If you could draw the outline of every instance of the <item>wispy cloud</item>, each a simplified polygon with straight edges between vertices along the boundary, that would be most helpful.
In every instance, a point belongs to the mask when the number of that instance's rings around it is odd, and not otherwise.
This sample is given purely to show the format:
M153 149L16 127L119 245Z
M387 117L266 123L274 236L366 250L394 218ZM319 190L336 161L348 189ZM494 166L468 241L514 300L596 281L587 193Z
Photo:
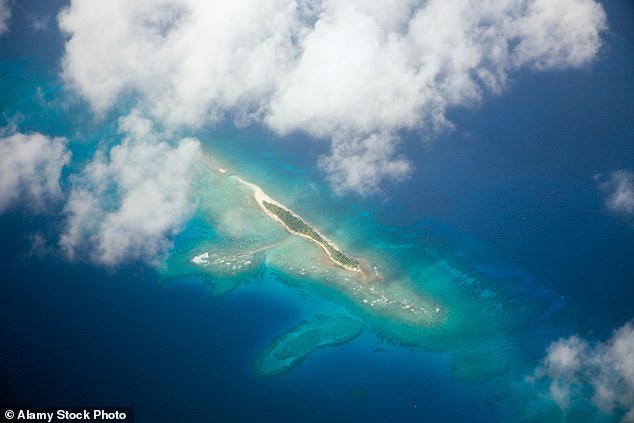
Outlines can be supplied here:
M546 355L530 380L535 381L546 381L549 387L549 396L564 410L571 410L578 404L590 400L601 414L619 418L624 422L634 422L634 324L629 322L615 332L609 340L593 344L578 336L558 340L549 346Z
M43 31L48 29L51 23L51 17L46 14L33 14L30 18L30 25L32 30L36 32Z
M62 138L52 138L38 133L26 134L15 132L7 136L0 138L0 213L17 206L25 207L37 212L43 212L51 203L62 199L62 191L60 187L60 180L62 169L69 163L71 155L66 146L66 140Z
M68 84L88 100L96 112L108 111L122 95L135 95L142 111L168 125L194 127L231 116L242 124L252 122L263 124L282 135L299 131L331 142L331 153L320 160L330 182L340 191L374 192L383 179L403 179L412 172L407 160L397 153L399 131L416 129L428 134L451 127L446 115L447 107L479 103L487 93L503 91L513 72L521 68L543 70L576 67L592 62L601 46L601 32L607 27L604 9L594 0L377 0L225 1L185 0L88 2L75 0L59 16L60 27L69 35L63 61L63 75ZM359 163L371 163L360 178ZM380 150L385 154L379 159L374 157Z
M66 227L61 237L60 245L69 258L89 260L112 267L123 262L138 259L153 263L169 250L172 237L180 230L195 208L192 196L192 181L201 169L197 166L201 153L200 144L196 139L186 138L172 144L164 140L153 132L152 123L134 112L120 120L120 128L124 138L123 142L108 151L97 152L95 156L82 172L72 178L73 184L65 209L67 217Z
M607 207L611 212L625 216L634 217L634 172L622 169L610 173L606 176L600 174L595 176L595 180L597 180L600 188L603 192L605 196L605 203Z
M0 35L1 35L9 31L9 26L11 15L11 11L9 3L9 0L0 0Z

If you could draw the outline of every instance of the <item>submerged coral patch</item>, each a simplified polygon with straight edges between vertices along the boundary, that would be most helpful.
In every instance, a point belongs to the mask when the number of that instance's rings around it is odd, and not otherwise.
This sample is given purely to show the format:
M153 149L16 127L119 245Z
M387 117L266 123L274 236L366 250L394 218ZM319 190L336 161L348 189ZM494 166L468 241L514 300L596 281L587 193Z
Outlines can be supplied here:
M255 363L255 371L257 375L264 377L279 376L292 370L317 349L340 345L350 342L361 334L366 327L364 323L348 317L333 317L320 315L309 321L304 321L292 328L287 332L273 340L261 353Z

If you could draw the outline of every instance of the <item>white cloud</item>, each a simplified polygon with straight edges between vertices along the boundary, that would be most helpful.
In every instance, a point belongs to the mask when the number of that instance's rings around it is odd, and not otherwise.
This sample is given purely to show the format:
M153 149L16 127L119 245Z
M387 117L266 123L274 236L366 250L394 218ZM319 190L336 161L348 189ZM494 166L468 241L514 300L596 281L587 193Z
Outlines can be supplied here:
M368 195L380 190L380 183L386 179L397 182L407 178L413 170L410 162L405 157L396 155L396 138L385 134L373 134L366 138L347 137L343 139L336 137L333 140L332 154L320 159L320 165L326 172L329 181L335 189L341 192L348 190L354 190L363 195Z
M66 45L66 54L63 61L65 79L88 99L97 112L109 108L123 92L134 91L143 97L144 106L163 121L175 125L197 125L218 117L233 107L244 113L257 110L261 100L266 98L276 85L277 75L283 74L288 51L292 49L291 35L295 17L293 3L277 0L266 0L255 3L249 0L221 1L217 2L165 0L155 1L138 1L115 0L107 2L75 1L59 17L60 27L71 36Z
M515 50L514 59L517 64L530 66L537 69L560 68L583 65L597 53L601 44L597 30L605 27L605 14L601 6L596 2L589 0L555 1L542 0L536 0L528 4L526 14L520 18L514 35L519 42Z
M523 67L541 70L582 66L592 61L601 46L601 33L606 27L605 12L595 0L317 0L209 1L199 0L124 1L94 2L75 0L59 15L60 26L69 36L63 61L63 77L86 98L98 113L110 109L122 95L135 95L143 112L169 125L193 127L230 116L238 122L260 122L282 135L298 131L331 141L332 156L320 160L334 186L341 191L373 192L383 179L397 179L409 172L384 169L404 169L404 160L394 151L396 134L403 130L419 130L426 134L452 126L446 116L447 107L478 103L487 92L502 92L512 72ZM353 150L358 157L372 156L377 149L362 152L360 140L384 140L387 154L374 172L366 171L367 178L358 178L357 160L340 161L340 151Z
M634 422L634 325L631 321L617 330L607 342L591 344L577 336L558 340L548 348L547 353L531 380L546 380L549 384L549 392L552 399L563 409L573 408L577 402L590 400L604 415L621 416L623 422Z
M595 179L599 182L599 186L606 196L605 202L608 209L615 213L628 216L634 216L634 173L628 170L622 169L610 173L607 178L596 174Z
M37 133L30 134L14 133L6 137L0 138L0 213L20 204L38 212L43 212L51 203L62 198L62 193L59 182L62 170L70 160L71 155L66 146L66 140L62 138L53 138Z
M9 3L9 0L0 0L0 35L1 35L9 31L9 24L11 16L11 11Z
M154 262L171 246L171 238L180 230L195 208L192 183L195 176L201 169L199 159L202 153L199 142L195 139L185 138L172 145L160 139L152 130L152 124L135 112L119 120L119 126L125 137L122 143L105 152L98 152L81 173L73 178L73 187L66 205L67 224L59 244L70 258L76 258L79 253L89 252L86 258L109 266L136 259Z

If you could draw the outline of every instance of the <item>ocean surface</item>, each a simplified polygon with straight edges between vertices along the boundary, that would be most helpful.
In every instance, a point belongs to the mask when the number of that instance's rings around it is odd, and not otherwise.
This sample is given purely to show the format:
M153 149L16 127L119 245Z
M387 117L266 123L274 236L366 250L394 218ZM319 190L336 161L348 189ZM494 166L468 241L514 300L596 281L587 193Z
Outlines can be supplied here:
M634 230L632 223L609 214L593 176L622 168L634 169L634 7L627 1L604 2L610 25L605 51L589 69L563 73L519 73L506 92L472 108L451 111L449 117L457 129L420 143L420 134L408 134L404 147L417 168L413 178L372 197L336 196L324 181L315 160L328 146L296 134L282 139L258 127L236 128L228 124L203 129L195 133L207 154L228 169L255 183L327 234L347 251L372 258L383 272L433 300L447 313L447 324L419 332L408 332L389 319L362 312L355 303L315 278L303 278L283 267L277 255L236 275L223 277L196 270L189 261L204 246L221 249L224 239L211 215L198 212L176 238L169 255L159 267L135 262L113 270L65 260L54 248L33 250L32 235L39 233L52 240L63 223L59 214L41 217L19 209L0 215L0 336L0 397L4 403L31 406L134 406L137 422L428 422L559 421L562 411L544 395L548 386L529 380L551 342L575 334L601 341L634 316ZM67 103L56 62L62 41L54 38L46 49L32 39L12 34L0 41L0 126L15 124L23 132L35 131L69 137L74 161L65 174L81 168L97 146L119 142L114 114L97 121L80 105ZM362 335L345 345L317 350L290 372L275 378L258 378L253 365L261 351L280 334L318 314L351 316L368 324ZM588 415L568 416L568 421L587 421ZM31 3L13 17L18 22ZM213 188L206 201L215 205ZM308 242L300 251L316 249Z

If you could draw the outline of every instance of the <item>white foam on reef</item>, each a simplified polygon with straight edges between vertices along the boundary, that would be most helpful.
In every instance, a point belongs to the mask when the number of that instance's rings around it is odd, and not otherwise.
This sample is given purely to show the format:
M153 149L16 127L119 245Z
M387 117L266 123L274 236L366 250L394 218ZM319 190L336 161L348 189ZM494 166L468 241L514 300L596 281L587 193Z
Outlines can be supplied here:
M208 262L209 254L210 253L206 252L199 255L195 256L191 259L191 262L201 265L202 264L207 264Z

